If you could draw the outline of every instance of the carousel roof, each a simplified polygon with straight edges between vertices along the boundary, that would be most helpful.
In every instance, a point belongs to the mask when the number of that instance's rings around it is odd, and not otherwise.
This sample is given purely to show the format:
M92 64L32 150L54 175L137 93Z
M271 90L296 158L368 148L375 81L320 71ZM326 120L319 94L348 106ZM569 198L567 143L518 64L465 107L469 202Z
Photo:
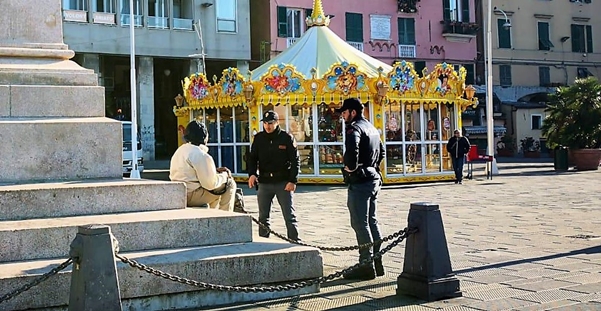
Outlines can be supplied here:
M379 73L378 68L382 68L384 73L389 73L393 67L364 53L352 46L342 39L326 26L315 25L311 27L290 47L274 58L252 71L251 80L255 81L260 80L262 76L269 72L270 68L275 65L285 64L294 66L296 71L308 79L312 77L312 70L314 67L316 76L320 77L327 73L334 64L345 62L356 65L358 70L364 73L369 77L377 77Z

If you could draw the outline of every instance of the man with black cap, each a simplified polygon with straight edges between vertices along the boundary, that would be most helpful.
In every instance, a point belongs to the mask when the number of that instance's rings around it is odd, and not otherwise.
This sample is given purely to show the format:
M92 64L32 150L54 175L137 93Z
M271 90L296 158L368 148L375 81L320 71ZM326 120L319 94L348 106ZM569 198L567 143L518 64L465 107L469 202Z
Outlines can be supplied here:
M248 184L250 188L258 186L257 195L259 211L259 221L268 228L271 207L274 196L276 197L282 210L287 230L287 237L292 240L299 241L296 215L293 203L293 196L298 179L300 160L295 138L281 129L279 125L279 117L276 112L271 110L264 113L262 119L264 131L258 133L254 136L248 161L249 177ZM269 237L269 231L259 226L259 235L263 237Z
M208 133L206 127L202 122L196 120L189 123L185 129L184 138L187 142L178 148L171 159L170 166L170 180L185 182L187 190L187 206L192 207L201 207L207 205L211 208L219 208L220 210L233 211L234 207L236 188L236 183L233 181L230 170L226 168L217 168L207 146L208 138Z
M382 183L379 166L385 156L384 147L378 131L363 115L363 106L357 98L344 99L342 108L337 109L341 114L346 126L345 146L343 175L345 182L348 186L348 193L347 204L350 214L351 225L356 234L357 241L359 245L381 240L381 235L376 216L377 199ZM366 280L385 275L381 259L374 259L374 264L368 264L344 274L344 279L355 279ZM379 251L381 243L376 243L372 249L366 248L359 250L360 262L366 260Z

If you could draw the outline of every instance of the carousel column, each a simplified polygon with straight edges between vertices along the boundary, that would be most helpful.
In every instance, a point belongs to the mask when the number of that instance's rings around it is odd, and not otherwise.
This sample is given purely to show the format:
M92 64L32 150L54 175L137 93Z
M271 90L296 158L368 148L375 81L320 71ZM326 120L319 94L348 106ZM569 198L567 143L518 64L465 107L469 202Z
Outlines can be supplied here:
M140 57L139 60L138 76L139 86L139 119L140 123L139 126L142 146L143 148L143 156L145 160L155 160L155 130L154 83L154 74L153 57Z

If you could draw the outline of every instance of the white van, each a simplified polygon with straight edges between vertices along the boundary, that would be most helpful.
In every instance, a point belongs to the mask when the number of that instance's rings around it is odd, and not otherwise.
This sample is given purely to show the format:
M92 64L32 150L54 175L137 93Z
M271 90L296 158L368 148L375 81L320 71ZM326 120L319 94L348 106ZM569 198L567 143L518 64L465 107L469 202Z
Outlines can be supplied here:
M122 121L123 141L123 151L122 155L123 165L123 176L129 177L132 169L132 158L131 135L131 129L132 123L129 121ZM140 133L138 132L137 146L138 168L138 172L142 173L144 169L143 160L143 153Z

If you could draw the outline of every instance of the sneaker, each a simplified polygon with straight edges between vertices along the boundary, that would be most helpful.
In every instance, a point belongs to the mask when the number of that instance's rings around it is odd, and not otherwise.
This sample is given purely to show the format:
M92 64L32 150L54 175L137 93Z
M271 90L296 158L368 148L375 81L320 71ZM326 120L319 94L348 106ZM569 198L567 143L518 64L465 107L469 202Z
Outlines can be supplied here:
M381 259L374 259L375 270L376 276L384 276L385 274L384 268Z
M351 280L370 280L375 279L375 272L373 267L371 266L364 266L362 267L361 267L346 273L343 275L344 279Z

